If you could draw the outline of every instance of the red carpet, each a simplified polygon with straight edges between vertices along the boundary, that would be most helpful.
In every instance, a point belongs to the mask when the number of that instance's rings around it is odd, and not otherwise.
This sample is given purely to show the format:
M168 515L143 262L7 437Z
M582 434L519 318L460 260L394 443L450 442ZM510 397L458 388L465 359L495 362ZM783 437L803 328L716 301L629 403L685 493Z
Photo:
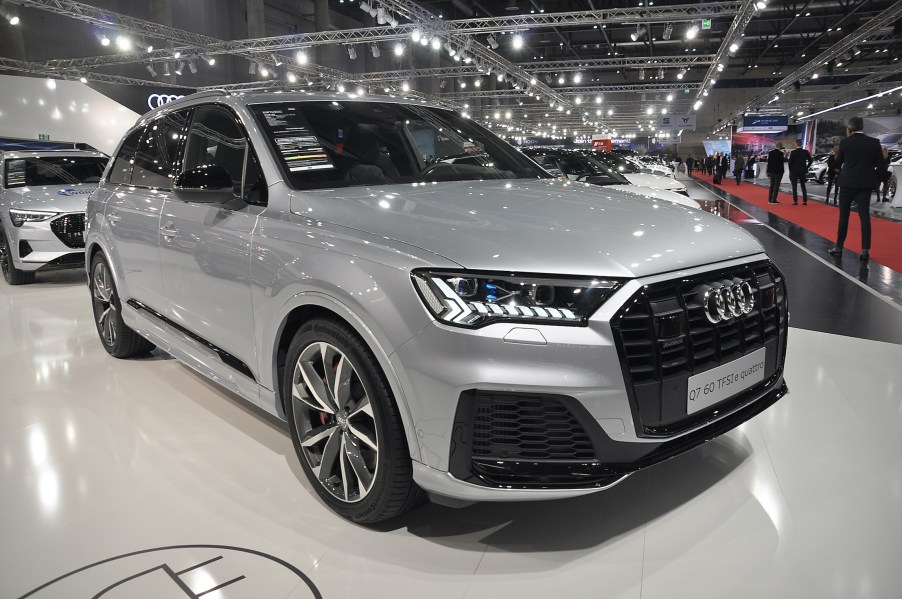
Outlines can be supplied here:
M801 197L797 206L792 205L792 195L780 191L778 199L781 204L768 204L768 189L748 182L737 186L734 179L725 179L723 184L713 186L734 195L784 219L832 241L836 239L839 213L836 206L810 200L808 205L801 205ZM872 216L872 247L870 251L871 260L888 267L898 272L902 272L902 222L893 222ZM849 228L845 247L857 253L861 251L860 219L854 210L850 217ZM693 177L708 183L712 183L712 176L693 173Z

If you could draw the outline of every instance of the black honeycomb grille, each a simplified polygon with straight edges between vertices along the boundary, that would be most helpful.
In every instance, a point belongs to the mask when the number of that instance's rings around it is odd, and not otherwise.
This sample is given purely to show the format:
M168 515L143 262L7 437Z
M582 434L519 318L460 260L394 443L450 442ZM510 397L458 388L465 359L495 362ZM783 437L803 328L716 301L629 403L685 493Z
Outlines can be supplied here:
M767 348L766 379L782 368L786 325L786 304L785 285L781 274L769 261L649 285L637 292L615 316L612 322L635 412L641 425L640 434L659 435L676 433L696 425L698 420L686 416L685 393L689 377L733 360L763 347ZM754 308L748 314L715 324L707 321L702 304L702 291L707 286L748 282L752 287L755 299Z
M85 224L85 217L84 213L76 213L62 216L51 221L50 226L55 235L69 248L85 248L84 236Z
M477 396L474 414L472 444L472 458L487 459L548 460L590 460L596 457L591 441L583 428L570 411L558 400L551 397L497 395L481 393Z

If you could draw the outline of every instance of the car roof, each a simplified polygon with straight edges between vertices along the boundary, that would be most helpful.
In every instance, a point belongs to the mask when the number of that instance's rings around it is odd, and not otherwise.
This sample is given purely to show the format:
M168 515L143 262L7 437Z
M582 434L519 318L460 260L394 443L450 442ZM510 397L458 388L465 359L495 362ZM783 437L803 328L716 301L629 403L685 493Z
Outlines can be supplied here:
M0 157L7 159L36 158L56 156L61 157L91 157L110 158L105 154L98 151L79 150L68 149L64 150L53 150L23 151L19 150L9 151L0 150Z

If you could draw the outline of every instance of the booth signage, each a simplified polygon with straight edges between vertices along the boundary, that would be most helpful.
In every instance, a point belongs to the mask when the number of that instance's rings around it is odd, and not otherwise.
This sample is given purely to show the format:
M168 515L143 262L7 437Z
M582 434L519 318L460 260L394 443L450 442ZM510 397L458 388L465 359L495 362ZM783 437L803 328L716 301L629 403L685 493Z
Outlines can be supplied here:
M593 134L591 138L591 149L611 152L613 148L613 143L610 134Z
M702 22L702 29L705 30L710 30L712 26L712 20L710 19L703 19Z
M788 129L789 121L788 116L745 116L741 126L737 128L737 132L747 132L770 133L783 132Z
M659 116L658 129L664 131L695 130L696 126L696 114L691 114L689 115L663 115Z

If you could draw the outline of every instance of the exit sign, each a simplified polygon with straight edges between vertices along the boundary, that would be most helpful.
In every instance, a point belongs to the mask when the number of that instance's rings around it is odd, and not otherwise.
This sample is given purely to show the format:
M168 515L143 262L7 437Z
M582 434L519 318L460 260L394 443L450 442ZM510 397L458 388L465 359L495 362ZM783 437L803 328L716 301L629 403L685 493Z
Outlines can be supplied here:
M48 141L51 139L49 134L39 134L38 138L39 138L40 141Z
M710 19L703 19L702 22L702 29L706 30L710 30L712 25L712 20Z

